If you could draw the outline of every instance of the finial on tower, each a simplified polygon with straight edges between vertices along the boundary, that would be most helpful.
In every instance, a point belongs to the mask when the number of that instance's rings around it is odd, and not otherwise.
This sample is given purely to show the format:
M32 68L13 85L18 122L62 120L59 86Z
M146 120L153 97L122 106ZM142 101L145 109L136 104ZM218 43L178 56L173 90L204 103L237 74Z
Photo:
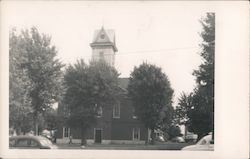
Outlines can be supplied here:
M102 19L102 25L101 29L104 30L104 19Z

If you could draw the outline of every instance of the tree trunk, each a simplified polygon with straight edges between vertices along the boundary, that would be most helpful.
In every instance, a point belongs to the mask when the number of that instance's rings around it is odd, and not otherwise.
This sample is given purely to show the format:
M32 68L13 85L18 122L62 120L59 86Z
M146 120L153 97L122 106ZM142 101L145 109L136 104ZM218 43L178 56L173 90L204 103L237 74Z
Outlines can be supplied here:
M155 139L154 128L151 128L151 135L150 133L151 139L151 144L153 145L155 143Z
M17 135L21 135L21 128L18 128L17 131Z
M39 115L36 113L34 113L34 134L35 136L38 135L38 120L37 122L38 118L37 116Z
M87 143L86 138L86 130L87 129L81 128L81 146L86 146Z
M184 136L186 137L187 136L187 132L188 128L187 130L187 124L185 124L185 126L184 130L185 128L184 133L185 133Z
M150 142L149 138L150 140L149 134L150 136L150 132L148 128L147 129L147 138L145 138L145 143L146 145L149 144L149 140Z

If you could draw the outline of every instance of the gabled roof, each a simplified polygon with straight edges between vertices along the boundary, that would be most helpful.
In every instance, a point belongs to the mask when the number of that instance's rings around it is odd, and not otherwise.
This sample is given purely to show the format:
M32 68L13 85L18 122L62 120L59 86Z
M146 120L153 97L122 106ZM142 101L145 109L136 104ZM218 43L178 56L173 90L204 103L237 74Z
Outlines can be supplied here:
M104 27L100 28L102 29L96 30L95 30L93 39L91 45L91 46L100 45L111 45L113 46L115 51L117 51L115 40L115 31L112 29L104 29ZM103 35L103 39L102 37Z

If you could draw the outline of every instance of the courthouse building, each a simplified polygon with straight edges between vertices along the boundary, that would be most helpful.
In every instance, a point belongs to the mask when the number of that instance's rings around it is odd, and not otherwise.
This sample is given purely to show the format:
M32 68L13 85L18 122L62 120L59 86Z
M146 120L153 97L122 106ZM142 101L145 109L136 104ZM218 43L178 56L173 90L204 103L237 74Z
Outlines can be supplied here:
M97 123L92 128L88 129L87 134L87 143L98 143L107 144L111 143L130 144L143 144L148 137L148 130L144 126L137 118L134 114L134 110L130 99L127 94L127 88L129 80L128 78L119 78L119 86L122 92L120 98L118 104L113 105L112 108L104 108L99 110L98 115ZM101 29L94 32L93 40L90 46L92 49L92 56L93 60L98 60L103 59L113 67L115 63L115 56L118 50L116 44L115 34L114 30L107 30L102 27ZM80 142L81 135L79 129L74 129L69 126L65 124L58 128L57 138L57 142L68 142L71 133L73 137L73 142ZM59 108L59 112L63 113L64 110Z

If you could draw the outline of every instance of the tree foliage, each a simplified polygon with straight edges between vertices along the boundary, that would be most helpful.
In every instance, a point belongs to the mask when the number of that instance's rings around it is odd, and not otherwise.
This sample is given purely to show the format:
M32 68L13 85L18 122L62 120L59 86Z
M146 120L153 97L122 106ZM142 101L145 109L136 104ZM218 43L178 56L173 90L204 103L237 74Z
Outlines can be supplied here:
M118 75L119 75L115 69L107 64L103 61L96 62L92 61L89 65L85 64L83 60L79 60L76 64L68 66L64 77L66 92L64 96L64 104L68 105L69 111L69 125L72 127L80 128L82 136L82 145L86 143L85 136L86 130L92 126L96 123L97 115L97 111L100 107L107 108L111 106L115 103L117 99L118 83Z
M44 114L44 118L45 126L47 130L53 130L57 129L58 125L62 122L61 116L58 115L58 110L53 108L49 108L49 110L48 108Z
M215 13L207 13L206 17L200 21L203 28L203 30L200 35L203 40L201 44L200 43L201 51L202 63L199 67L199 69L194 71L192 75L196 76L196 81L197 85L193 92L189 95L182 95L180 99L179 98L179 103L176 110L178 115L179 115L179 119L187 119L188 127L189 131L193 132L198 134L198 139L205 135L214 130L214 71L214 63L215 41Z
M198 134L198 139L199 139L213 130L213 106L209 101L208 95L206 90L204 88L200 89L196 89L192 100L192 109L188 112L188 116L190 119L188 127L188 130L197 134Z
M169 136L169 139L171 139L178 136L181 136L181 132L180 127L175 125L171 125L167 132Z
M162 113L171 111L172 103L173 90L171 86L167 76L162 72L161 68L151 64L143 63L139 67L135 67L132 73L131 73L128 87L128 91L129 95L132 100L133 105L135 109L135 112L139 119L144 123L145 127L151 129L151 135L153 135L154 130L161 124L163 123L163 117ZM153 142L154 140L154 136L151 136ZM168 119L165 115L166 121Z
M175 109L174 114L174 123L180 125L184 125L182 124L186 125L188 123L189 119L188 112L189 114L191 107L192 109L192 95L193 95L192 93L188 94L187 94L183 92L182 92L179 98L178 99L178 103Z
M10 102L10 115L13 116L12 113L17 112L21 117L26 115L22 114L27 112L32 113L34 121L37 127L38 116L41 115L43 116L43 112L50 108L55 101L57 101L60 93L61 85L60 80L61 82L62 74L61 69L63 66L60 61L56 57L57 52L55 46L51 45L51 37L44 34L40 34L37 29L34 27L29 30L22 30L20 34L13 30L10 34ZM16 93L15 87L19 87ZM21 107L24 110L17 110ZM18 86L15 85L20 83L18 82L22 83ZM15 102L19 103L13 104Z
M16 34L15 28L10 31L9 46L10 46L9 51L9 104L9 118L10 122L9 126L17 130L17 133L24 133L30 130L31 128L32 122L31 124L32 119L31 112L32 114L31 100L28 94L29 94L28 90L30 83L30 81L27 75L27 70L23 69L23 68L22 64L27 62L27 58L24 57L22 53L24 51L22 45L22 41L20 41L20 36L19 38Z

